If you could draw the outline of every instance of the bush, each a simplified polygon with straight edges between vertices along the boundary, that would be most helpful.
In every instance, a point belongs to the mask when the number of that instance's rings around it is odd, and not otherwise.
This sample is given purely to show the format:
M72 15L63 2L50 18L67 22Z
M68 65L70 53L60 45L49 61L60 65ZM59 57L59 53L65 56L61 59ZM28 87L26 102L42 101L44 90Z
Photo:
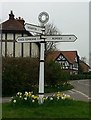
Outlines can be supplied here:
M82 73L84 74L80 74L74 75L75 74L71 75L70 76L70 80L74 80L87 79L91 79L91 74L86 74Z
M32 90L32 86L37 85L38 85L38 70L39 66L38 61L37 59L23 58L3 58L2 65L2 91L3 95L10 95L14 94L19 91L30 91Z
M46 62L45 67L45 84L50 85L54 85L58 83L61 79L61 73L62 71L60 66L59 63L55 63L54 61L49 61L51 62Z
M24 91L30 91L34 90L33 91L38 93L38 84L39 80L38 82L39 77L38 73L39 69L39 60L34 58L28 58L30 57L24 58L14 58L6 57L8 58L3 58L2 65L2 91L3 95L7 95L9 96L14 95L19 91L23 92ZM50 62L45 62L45 84L48 85L55 85L60 84L65 82L69 79L69 75L61 70L60 64L58 63L56 63L52 61Z

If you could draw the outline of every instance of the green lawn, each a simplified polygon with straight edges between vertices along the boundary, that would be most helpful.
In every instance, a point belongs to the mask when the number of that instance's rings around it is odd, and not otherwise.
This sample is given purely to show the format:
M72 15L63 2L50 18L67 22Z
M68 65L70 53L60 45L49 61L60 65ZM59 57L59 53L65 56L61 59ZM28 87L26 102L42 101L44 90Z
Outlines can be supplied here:
M26 105L25 107L25 105L19 106L11 106L11 104L9 103L3 103L2 108L2 114L3 118L88 118L89 116L89 103L85 102L77 101L68 100L70 101L64 101L53 103L47 103L40 105L36 105L30 106Z

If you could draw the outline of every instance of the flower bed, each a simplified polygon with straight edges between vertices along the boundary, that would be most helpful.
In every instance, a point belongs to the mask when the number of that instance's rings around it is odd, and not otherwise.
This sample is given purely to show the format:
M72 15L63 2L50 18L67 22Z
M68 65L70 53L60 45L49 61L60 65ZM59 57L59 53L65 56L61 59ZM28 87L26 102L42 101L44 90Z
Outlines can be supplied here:
M16 94L17 95L11 98L11 103L14 105L37 105L39 102L39 96L38 95L34 95L33 92L25 92L24 94L21 92L19 92ZM70 96L71 95L69 95L59 92L55 93L54 95L50 96L44 96L43 99L43 103L53 103L56 102L54 103L61 101L73 100L72 99Z

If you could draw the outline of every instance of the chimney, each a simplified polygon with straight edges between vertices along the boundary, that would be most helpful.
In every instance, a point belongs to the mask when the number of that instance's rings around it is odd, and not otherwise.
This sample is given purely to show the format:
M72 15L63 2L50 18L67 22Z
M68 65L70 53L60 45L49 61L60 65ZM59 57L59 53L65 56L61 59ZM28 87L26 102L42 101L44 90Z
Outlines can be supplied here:
M14 19L14 15L12 9L11 12L9 15L9 19L13 19L12 20Z
M15 20L19 21L23 26L25 22L23 18L20 17Z

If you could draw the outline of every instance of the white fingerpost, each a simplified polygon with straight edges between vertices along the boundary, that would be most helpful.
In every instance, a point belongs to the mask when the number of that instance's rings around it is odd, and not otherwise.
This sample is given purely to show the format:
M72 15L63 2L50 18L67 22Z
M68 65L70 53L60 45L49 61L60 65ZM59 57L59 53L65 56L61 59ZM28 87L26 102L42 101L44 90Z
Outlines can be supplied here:
M40 44L40 60L39 73L39 104L42 104L43 103L44 91L44 54L45 48L45 44L46 43L42 42Z
M40 62L39 75L39 104L42 104L43 103L44 91L44 60L45 48L45 38L42 38L44 41L41 41L40 44ZM48 13L44 12L41 12L39 15L38 20L39 18L39 23L40 21L42 28L44 25L44 24L48 22L49 18L49 17ZM42 33L42 35L45 35L45 30L43 30Z
M37 33L41 34L40 35L34 36L22 37L18 37L16 40L17 42L22 43L33 43L31 42L36 43L36 42L40 43L40 58L39 73L39 92L38 90L39 94L39 104L42 104L43 103L44 91L44 61L45 47L45 43L48 42L76 42L74 41L78 38L74 35L45 35L45 27L44 25L48 22L49 18L49 17L48 13L44 12L41 12L38 17L39 19L40 24L41 22L41 26L32 25L27 23L26 25L25 23L25 26L26 30L31 31Z

